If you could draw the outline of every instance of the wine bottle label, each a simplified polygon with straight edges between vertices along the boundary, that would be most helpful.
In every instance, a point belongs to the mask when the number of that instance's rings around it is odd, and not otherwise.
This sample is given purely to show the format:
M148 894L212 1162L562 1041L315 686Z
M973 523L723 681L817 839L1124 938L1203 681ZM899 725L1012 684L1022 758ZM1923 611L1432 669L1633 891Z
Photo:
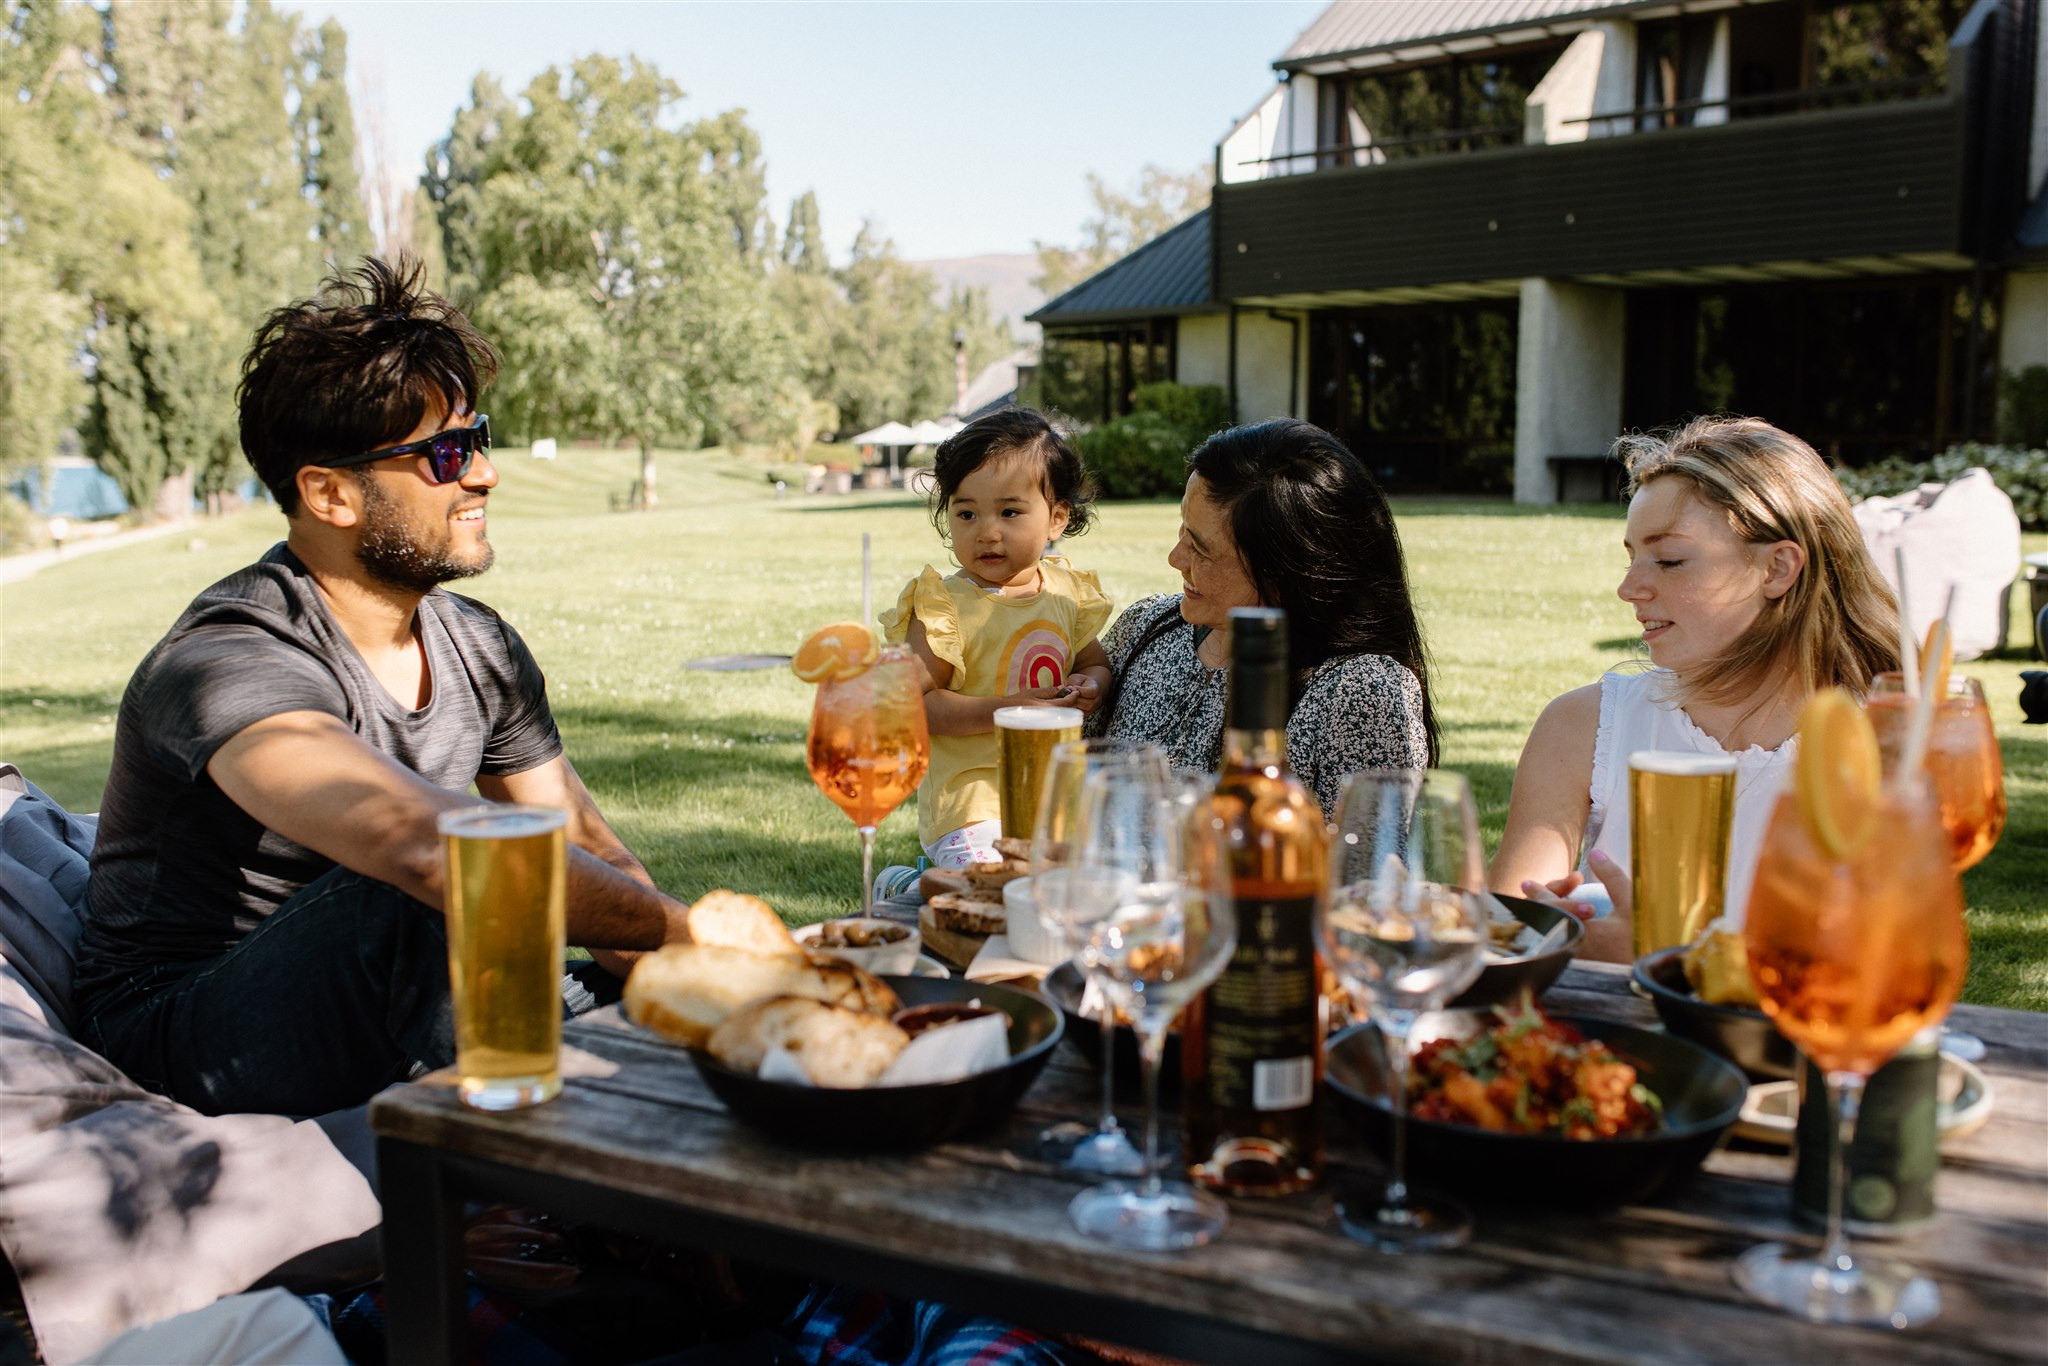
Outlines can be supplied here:
M1232 960L1209 990L1204 1021L1207 1038L1207 1088L1209 1102L1220 1109L1295 1110L1313 1103L1316 1056L1321 1042L1313 935L1314 897L1270 901L1248 900L1239 903L1240 935Z

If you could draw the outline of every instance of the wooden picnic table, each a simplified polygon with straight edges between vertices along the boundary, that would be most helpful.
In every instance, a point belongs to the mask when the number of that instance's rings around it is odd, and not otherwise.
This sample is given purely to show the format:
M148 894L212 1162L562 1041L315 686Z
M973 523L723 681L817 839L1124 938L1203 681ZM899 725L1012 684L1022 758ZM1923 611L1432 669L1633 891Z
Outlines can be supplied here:
M1011 1120L997 1130L913 1154L847 1154L775 1140L732 1120L681 1053L637 1031L595 1018L569 1025L567 1043L615 1071L571 1077L558 1101L527 1111L488 1115L461 1107L448 1072L383 1094L371 1109L379 1144L392 1361L463 1360L458 1241L463 1200L515 1201L634 1233L906 1296L943 1299L1045 1331L1078 1333L1201 1362L1462 1361L2048 1361L2048 1015L1959 1006L1951 1023L1984 1038L1997 1107L1988 1125L1946 1147L1934 1225L1891 1246L1939 1282L1944 1308L1935 1323L1903 1333L1810 1324L1747 1302L1730 1281L1731 1260L1762 1240L1819 1241L1789 1214L1790 1159L1782 1152L1724 1146L1695 1178L1646 1204L1599 1214L1479 1211L1473 1243L1454 1253L1388 1258L1337 1234L1323 1192L1275 1201L1233 1200L1231 1226L1212 1246L1181 1254L1130 1253L1083 1239L1067 1222L1066 1203L1086 1182L1031 1157L1032 1137L1050 1121L1091 1115L1100 1089L1094 1071L1065 1043ZM1548 1010L1650 1024L1653 1017L1617 967L1575 965L1545 999ZM1329 1166L1333 1179L1369 1173L1375 1162L1333 1116Z

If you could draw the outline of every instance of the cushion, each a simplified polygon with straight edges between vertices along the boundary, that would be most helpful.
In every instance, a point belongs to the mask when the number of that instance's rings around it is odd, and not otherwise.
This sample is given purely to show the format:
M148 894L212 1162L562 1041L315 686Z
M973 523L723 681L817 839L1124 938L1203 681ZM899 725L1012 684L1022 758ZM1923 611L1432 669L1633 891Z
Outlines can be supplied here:
M1868 498L1857 504L1853 514L1883 578L1897 591L1897 559L1903 552L1907 574L1908 622L1915 639L1923 639L1930 624L1940 616L1952 586L1956 597L1949 619L1955 658L1964 662L2003 647L2007 635L2008 592L2021 566L2021 528L2012 503L1984 468L1974 467L1946 485L1931 484L1898 496Z
M359 1248L379 1223L380 1210L370 1183L316 1121L254 1115L205 1116L145 1090L70 1036L70 980L91 823L67 813L8 766L0 765L0 1251L14 1268L42 1353L53 1364L78 1360L126 1330L206 1305L340 1248Z

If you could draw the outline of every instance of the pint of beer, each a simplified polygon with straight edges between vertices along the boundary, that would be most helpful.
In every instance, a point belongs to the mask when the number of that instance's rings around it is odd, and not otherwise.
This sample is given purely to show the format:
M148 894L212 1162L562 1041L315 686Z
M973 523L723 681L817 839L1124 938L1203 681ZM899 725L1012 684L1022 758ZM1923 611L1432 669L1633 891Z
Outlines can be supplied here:
M1640 750L1630 755L1630 830L1634 909L1634 952L1637 957L1670 946L1692 942L1703 928L1723 913L1736 778L1734 756Z
M1053 749L1058 744L1079 739L1083 715L1078 709L1063 707L1007 707L996 710L993 717L998 741L998 780L1002 832L1005 836L1028 840L1033 836L1039 802Z
M502 1110L542 1103L560 1092L559 1056L562 1012L560 984L565 947L566 814L560 809L517 805L485 805L441 813L438 823L444 846L446 922L461 1099L477 1109Z

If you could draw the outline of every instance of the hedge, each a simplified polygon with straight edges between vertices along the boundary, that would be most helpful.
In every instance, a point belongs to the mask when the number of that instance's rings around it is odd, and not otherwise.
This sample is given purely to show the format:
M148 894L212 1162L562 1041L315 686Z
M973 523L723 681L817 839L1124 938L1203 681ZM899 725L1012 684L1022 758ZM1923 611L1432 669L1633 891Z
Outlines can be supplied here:
M1974 467L1984 467L2012 501L2023 528L2032 531L2048 530L2048 450L1971 444L1956 447L1929 461L1912 462L1896 456L1859 469L1838 469L1837 479L1852 499L1900 494L1928 483L1948 483Z

